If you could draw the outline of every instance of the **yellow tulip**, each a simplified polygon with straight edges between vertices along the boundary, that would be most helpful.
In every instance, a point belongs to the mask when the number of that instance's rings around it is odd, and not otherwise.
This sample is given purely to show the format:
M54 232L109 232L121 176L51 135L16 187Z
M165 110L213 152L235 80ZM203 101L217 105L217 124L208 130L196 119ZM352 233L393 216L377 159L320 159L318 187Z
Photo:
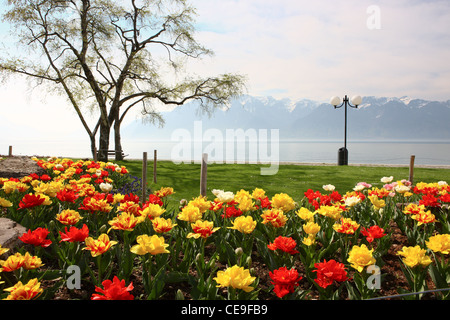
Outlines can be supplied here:
M262 199L266 197L265 192L265 190L259 188L255 188L252 193L252 195L253 199L257 200L258 199Z
M321 228L318 224L311 221L310 221L303 225L303 230L309 235L315 235L319 232Z
M233 222L232 220L233 227L228 227L229 229L233 229L237 230L242 233L249 234L253 232L256 226L257 222L253 220L254 219L250 216L238 216Z
M165 253L171 253L166 249L169 245L165 243L164 238L154 235L150 237L146 234L137 237L137 243L139 244L133 246L130 250L132 252L139 255L144 255L148 253L152 255L160 254Z
M272 207L275 208L280 209L285 213L291 210L295 209L295 203L293 199L288 195L284 193L280 193L274 195L271 200Z
M249 270L239 266L235 265L228 268L224 271L218 271L217 276L213 279L218 283L217 287L232 287L236 289L241 289L247 292L254 290L254 287L250 286L256 278L251 276Z
M426 244L428 248L434 252L440 252L444 254L449 254L450 252L450 234L437 234L437 235L430 237L428 241L426 241Z
M255 206L255 204L250 197L242 197L239 201L238 209L239 209L243 212L245 212L250 211L255 209L254 204Z
M405 257L402 259L404 263L408 266L412 268L418 265L425 267L429 265L432 262L429 256L426 255L426 250L421 248L419 248L421 247L417 245L413 247L403 247L401 251L396 254Z
M150 219L153 219L162 215L165 211L160 205L150 203L149 205L142 210L139 211L139 214Z
M194 200L189 201L189 205L191 205L196 207L199 209L201 214L202 214L207 211L210 207L211 205L210 201L209 201L205 198L207 197L201 196L198 197L193 199Z
M199 208L198 207L191 204L188 204L188 205L184 207L178 215L177 217L178 219L183 221L194 222L202 218L202 214Z
M301 218L303 220L309 221L313 221L314 219L315 212L312 212L308 209L304 207L302 207L296 212L297 216Z
M358 245L353 246L350 252L349 253L349 257L347 260L351 265L352 267L356 269L360 272L365 268L363 267L369 266L374 264L376 260L374 259L372 255L373 249L369 250L365 244L360 245L362 246L356 246Z
M376 210L380 210L381 208L385 207L385 201L381 199L379 199L377 195L370 195L372 196L368 196L368 197L371 202L373 206Z
M0 207L11 207L13 205L12 202L11 202L8 200L1 197L0 198Z

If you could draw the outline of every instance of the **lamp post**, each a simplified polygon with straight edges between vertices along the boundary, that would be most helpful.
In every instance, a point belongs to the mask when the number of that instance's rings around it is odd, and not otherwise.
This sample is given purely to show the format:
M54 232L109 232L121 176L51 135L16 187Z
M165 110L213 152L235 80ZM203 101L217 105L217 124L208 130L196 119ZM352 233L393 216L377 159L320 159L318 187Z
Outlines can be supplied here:
M330 104L333 105L335 109L340 108L343 106L345 107L345 114L344 137L344 147L339 149L338 154L338 165L347 165L348 163L347 137L347 105L353 108L357 108L362 102L361 96L353 96L350 101L346 94L342 103L339 97L335 96L330 99Z

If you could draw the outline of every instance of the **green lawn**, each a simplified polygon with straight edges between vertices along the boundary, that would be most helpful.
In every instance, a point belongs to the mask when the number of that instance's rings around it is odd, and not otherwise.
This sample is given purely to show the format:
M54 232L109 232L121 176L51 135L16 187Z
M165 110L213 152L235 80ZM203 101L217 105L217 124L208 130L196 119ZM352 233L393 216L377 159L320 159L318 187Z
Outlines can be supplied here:
M384 176L393 176L395 180L408 179L409 175L409 167L403 167L342 166L316 165L280 165L278 173L274 175L260 175L260 168L269 165L251 164L209 164L207 170L207 183L208 197L212 198L211 189L219 189L236 192L241 189L251 191L257 187L264 189L269 197L277 193L284 192L293 197L295 201L300 201L303 197L304 192L310 188L314 190L322 190L323 184L334 184L338 192L343 193L351 189L359 182L364 181L378 187L384 185L379 180ZM176 193L171 199L178 201L184 198L188 200L199 195L200 191L200 164L175 164L170 161L157 161L157 183L153 184L153 161L148 161L147 177L148 185L152 191L164 186L173 187ZM414 168L414 182L436 182L442 180L450 182L450 169L444 169ZM132 175L142 177L142 161L130 160L116 162L126 166Z

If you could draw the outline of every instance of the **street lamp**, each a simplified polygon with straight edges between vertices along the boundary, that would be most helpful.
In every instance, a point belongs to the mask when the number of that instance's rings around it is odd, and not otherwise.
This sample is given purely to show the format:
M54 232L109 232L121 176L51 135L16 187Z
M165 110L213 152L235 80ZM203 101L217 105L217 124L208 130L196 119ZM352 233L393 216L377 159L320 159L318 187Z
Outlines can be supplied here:
M361 96L353 96L350 101L346 94L342 103L339 97L335 96L330 99L330 104L334 106L335 109L344 106L345 108L345 115L344 138L344 147L339 149L338 154L338 165L347 165L348 163L347 137L347 105L353 108L357 108L362 102Z

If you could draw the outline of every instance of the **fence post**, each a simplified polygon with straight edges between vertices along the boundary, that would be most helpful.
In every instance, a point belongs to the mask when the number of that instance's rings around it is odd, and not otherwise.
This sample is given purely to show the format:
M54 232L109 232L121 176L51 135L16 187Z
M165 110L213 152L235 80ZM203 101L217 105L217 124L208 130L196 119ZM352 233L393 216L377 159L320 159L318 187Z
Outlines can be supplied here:
M411 186L413 183L414 167L415 155L411 155L410 159L409 176L409 181L411 182Z
M200 189L200 193L202 196L206 196L207 177L207 168L208 154L204 153L202 155L201 170Z
M9 150L8 155L10 157L12 157L12 146L9 146Z
M142 201L145 201L146 197L147 178L147 152L143 152L143 156L142 173Z
M153 182L156 183L157 183L157 150L154 150L154 154L153 169Z

